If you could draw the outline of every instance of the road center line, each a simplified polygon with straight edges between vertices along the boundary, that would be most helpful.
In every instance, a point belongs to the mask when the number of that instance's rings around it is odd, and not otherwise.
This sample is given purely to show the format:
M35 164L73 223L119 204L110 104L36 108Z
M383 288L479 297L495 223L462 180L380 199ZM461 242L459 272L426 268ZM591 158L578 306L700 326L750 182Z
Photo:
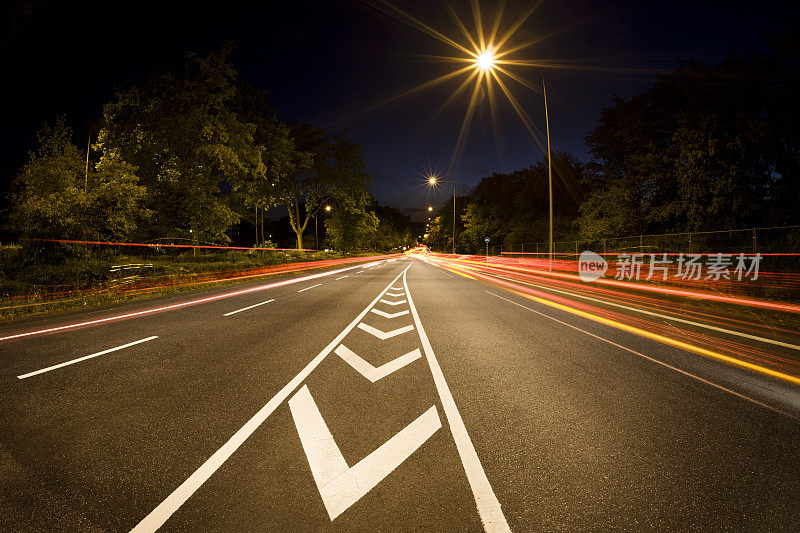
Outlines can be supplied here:
M311 373L364 317L382 296L385 291L403 275L411 265L409 265L343 330L263 407L238 430L234 435L152 511L132 529L132 533L153 532L162 526L200 487L203 483L209 479L244 442Z
M511 532L510 528L507 523L498 500L484 471L454 400L421 322L415 306L412 299L406 278L407 267L402 274L407 293L407 299L436 387L441 402L463 466L474 497L479 514L486 531L493 532Z
M316 284L299 290L296 292L303 292L311 289L323 285L321 284Z
M791 414L781 410L750 397L732 390L687 371L681 369L610 340L603 337L561 320L496 294L490 291L486 290L487 293L500 299L568 327L638 356L669 369L733 395L756 404L760 406L794 419L799 418Z
M227 313L223 314L223 316L228 316L257 307L267 304L275 301L275 299L270 299L266 301L265 301L246 307Z
M18 379L23 379L50 371L100 356L117 351L158 338L158 336L152 336L147 338L136 341L88 355L65 362L28 373L17 376Z

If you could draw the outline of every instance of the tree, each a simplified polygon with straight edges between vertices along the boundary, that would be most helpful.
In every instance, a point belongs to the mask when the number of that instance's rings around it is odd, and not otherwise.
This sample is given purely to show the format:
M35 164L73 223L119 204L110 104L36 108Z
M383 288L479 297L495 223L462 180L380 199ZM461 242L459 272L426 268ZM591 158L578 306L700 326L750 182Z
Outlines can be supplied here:
M713 230L795 223L796 206L800 198L800 106L795 95L800 87L800 39L797 31L786 31L768 37L765 51L742 51L729 54L721 62L708 66L694 60L679 66L674 73L661 76L651 87L627 101L616 97L612 106L602 111L600 123L586 138L593 157L592 172L586 182L591 194L582 208L580 226L584 238L650 233Z
M485 237L507 249L522 247L523 243L535 241L544 242L548 240L549 216L549 193L547 160L543 159L528 168L508 173L496 173L481 180L466 198L466 208L463 215L464 229L457 246L471 252L480 252L484 249ZM584 165L569 153L554 151L552 155L553 176L554 230L557 239L571 237L573 221L577 216L583 193L580 184L586 173Z
M378 218L378 226L376 231L370 244L370 248L377 251L388 251L406 246L407 247L412 245L414 241L414 237L412 235L410 218L397 209L387 205L381 205L374 198L370 198L370 205L369 210Z
M104 107L104 123L96 147L102 154L114 152L114 159L137 167L139 176L147 188L147 206L155 212L150 232L154 235L224 243L229 241L226 231L240 219L228 193L237 183L251 180L252 176L266 173L260 150L253 142L256 125L240 121L234 109L236 94L236 71L227 60L231 47L226 45L218 52L201 57L189 53L182 64L157 72L141 82L115 92L113 101Z
M327 201L333 200L356 210L360 209L366 194L366 188L369 182L369 175L366 171L360 147L343 134L328 138L322 130L310 128L307 124L294 127L292 134L295 146L294 156L285 177L276 181L275 192L278 204L287 207L291 226L296 235L298 249L303 248L303 233L311 218L315 216Z
M135 168L116 160L110 155L102 159L95 168L92 164L87 171L84 155L71 141L72 134L63 117L59 117L54 126L45 125L38 134L39 149L29 154L29 160L20 170L16 178L11 217L12 225L20 234L33 238L46 238L92 240L125 239L135 232L140 223L148 217L150 213L142 206L145 190L138 182Z
M336 202L335 208L325 222L326 231L330 242L336 250L347 252L361 251L370 249L378 231L379 221L374 212L368 209L370 197L365 193L360 195L349 195L340 196Z
M296 153L290 128L278 120L274 111L269 107L268 92L265 88L257 88L240 81L238 85L235 109L240 120L256 127L253 136L254 147L260 154L260 164L252 165L249 172L242 175L234 183L234 189L242 195L245 206L255 211L254 223L256 227L256 244L265 242L264 231L264 213L279 201L275 188L277 183L285 179L302 157Z

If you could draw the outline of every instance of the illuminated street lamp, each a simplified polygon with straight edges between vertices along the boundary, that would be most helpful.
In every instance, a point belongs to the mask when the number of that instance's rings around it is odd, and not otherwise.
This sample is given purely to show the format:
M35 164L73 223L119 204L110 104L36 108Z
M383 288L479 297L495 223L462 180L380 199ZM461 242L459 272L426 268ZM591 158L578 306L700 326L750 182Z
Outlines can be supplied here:
M437 176L433 175L428 178L428 182L429 186L434 187L439 183L452 183L454 187L453 198L453 254L455 257L455 250L456 242L455 238L456 222L456 185L455 181L447 181L439 179ZM429 206L429 211L432 211L432 207Z
M318 252L319 248L318 229L318 218L316 213L314 217L315 221L315 241L316 249ZM325 205L324 210L326 212L330 212L331 210L331 206L329 205Z
M430 206L427 208L429 212L432 212L433 211L433 207L431 206Z
M552 265L554 249L553 244L553 197L552 174L550 143L549 122L544 75L542 75L543 94L544 100L546 124L547 144L548 169L549 189L549 271L552 272Z

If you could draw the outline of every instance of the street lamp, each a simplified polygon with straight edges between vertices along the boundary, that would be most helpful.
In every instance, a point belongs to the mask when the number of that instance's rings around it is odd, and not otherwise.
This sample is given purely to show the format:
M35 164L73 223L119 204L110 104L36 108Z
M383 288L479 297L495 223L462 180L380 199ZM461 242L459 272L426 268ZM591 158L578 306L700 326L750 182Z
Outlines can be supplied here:
M549 271L552 272L553 250L553 197L552 172L550 142L549 125L549 120L546 95L546 91L544 75L542 74L543 95L544 100L546 124L547 144L548 169L549 187Z
M315 213L314 220L315 218L315 240L316 248L317 252L319 250L318 229L318 217ZM325 213L326 212L330 212L331 210L331 206L327 204L324 208Z
M430 206L427 208L428 212L432 212L433 211L433 207L431 206Z
M454 187L453 198L453 254L455 257L455 251L456 241L455 237L456 225L456 185L455 181L448 181L442 180L435 176L430 176L428 179L429 186L435 186L439 183L452 183ZM429 211L432 211L432 207L429 206Z

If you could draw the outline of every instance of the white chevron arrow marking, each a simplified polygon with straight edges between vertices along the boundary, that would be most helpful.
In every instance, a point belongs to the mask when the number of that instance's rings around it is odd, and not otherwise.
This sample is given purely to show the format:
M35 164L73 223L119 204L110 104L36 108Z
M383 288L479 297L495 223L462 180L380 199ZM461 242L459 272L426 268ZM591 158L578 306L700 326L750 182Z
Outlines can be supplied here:
M393 337L413 330L415 326L410 325L386 332L380 330L362 322L357 325L357 327L381 339L381 340L385 340Z
M334 351L338 355L354 369L373 383L386 376L420 358L421 354L420 350L416 349L376 368L344 345L339 345Z
M398 305L405 303L406 301L405 299L394 302L389 301L384 299L380 299L382 300L378 300L382 303L395 306Z
M400 311L395 313L387 313L383 311L372 308L371 312L379 315L383 317L393 319L391 318L396 318L400 316L403 316L409 313L409 310Z
M402 463L441 427L441 422L435 405L366 457L353 466L349 467L318 409L306 384L288 402L305 453L315 481L330 519L333 520L366 494Z
M404 292L396 293L386 292L385 295L387 296L396 297L400 297L405 295L405 293Z
M389 289L394 290L404 290L404 287L400 286L402 287L392 287Z

